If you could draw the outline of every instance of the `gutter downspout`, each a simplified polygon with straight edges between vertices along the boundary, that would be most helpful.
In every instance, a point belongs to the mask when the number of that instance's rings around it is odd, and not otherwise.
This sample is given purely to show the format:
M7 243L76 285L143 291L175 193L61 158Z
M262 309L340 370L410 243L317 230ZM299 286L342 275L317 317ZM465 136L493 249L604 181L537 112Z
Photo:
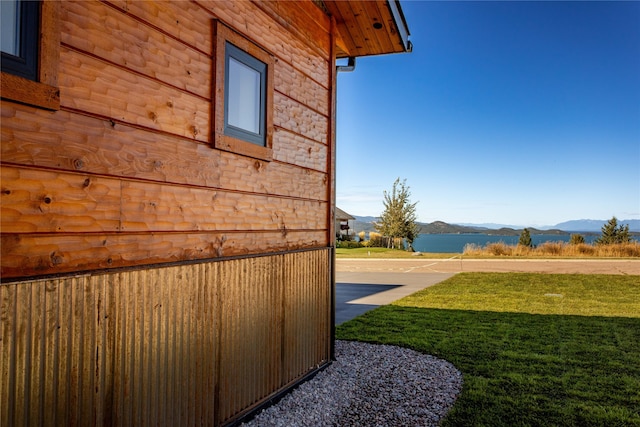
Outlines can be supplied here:
M330 238L331 244L331 268L330 272L331 280L331 304L330 327L330 360L335 361L335 336L336 292L336 269L335 265L336 255L335 250L336 246L335 237L335 231L332 225L328 228L332 230ZM333 124L334 131L332 132L333 136L333 147L336 147L336 128L337 116L336 112L337 108L337 74L340 72L351 72L355 70L356 64L356 57L349 57L347 66L335 66L335 74L333 78L333 109L332 116L334 117ZM330 219L335 225L335 210L336 204L335 195L335 191L332 191L331 200L331 210ZM332 25L335 29L335 21L332 19ZM332 169L336 166L334 162Z
M336 66L336 71L339 72L351 72L355 70L356 66L356 57L349 57L348 60L348 65L344 66Z

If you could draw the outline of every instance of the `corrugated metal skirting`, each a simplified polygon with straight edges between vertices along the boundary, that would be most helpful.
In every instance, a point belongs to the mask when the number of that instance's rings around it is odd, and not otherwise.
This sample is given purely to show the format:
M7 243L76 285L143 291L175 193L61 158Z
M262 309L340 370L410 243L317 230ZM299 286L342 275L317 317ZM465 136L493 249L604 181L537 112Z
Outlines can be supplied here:
M0 425L220 425L231 420L329 360L330 348L331 285L329 248L276 255L130 271L4 284L0 285Z

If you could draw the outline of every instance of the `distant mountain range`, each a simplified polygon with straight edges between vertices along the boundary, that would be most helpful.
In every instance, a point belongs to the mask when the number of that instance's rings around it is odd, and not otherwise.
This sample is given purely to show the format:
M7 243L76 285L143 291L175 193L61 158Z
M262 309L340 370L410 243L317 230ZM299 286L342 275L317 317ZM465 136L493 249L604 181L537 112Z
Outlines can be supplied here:
M495 235L519 235L525 227L512 225L487 223L483 224L472 224L468 223L460 224L449 224L442 221L437 221L430 223L418 223L421 233L426 234L472 233ZM603 225L609 220L592 220L586 219L568 221L551 226L546 226L537 228L531 227L526 227L531 234L559 234L582 233L600 233ZM356 220L354 225L357 232L364 231L374 231L373 223L379 219L377 217L367 216L355 216ZM640 220L618 220L618 224L629 225L630 232L640 233Z

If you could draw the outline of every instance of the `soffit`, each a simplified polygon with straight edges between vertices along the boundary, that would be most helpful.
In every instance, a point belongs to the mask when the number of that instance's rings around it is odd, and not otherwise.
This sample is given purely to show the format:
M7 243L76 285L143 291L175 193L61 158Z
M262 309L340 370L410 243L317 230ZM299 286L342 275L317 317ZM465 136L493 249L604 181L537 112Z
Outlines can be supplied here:
M352 57L409 52L412 47L409 39L409 31L400 5L398 0L324 0L321 5L327 13L335 18L338 32L337 53L338 58Z

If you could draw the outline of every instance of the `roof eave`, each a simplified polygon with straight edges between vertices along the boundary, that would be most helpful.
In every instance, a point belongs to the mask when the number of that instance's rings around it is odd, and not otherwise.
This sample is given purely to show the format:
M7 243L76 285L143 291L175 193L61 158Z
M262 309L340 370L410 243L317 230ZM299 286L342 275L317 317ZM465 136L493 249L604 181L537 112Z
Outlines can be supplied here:
M320 6L328 15L333 16L336 22L338 32L336 41L338 58L357 57L397 53L411 52L412 48L408 26L399 0L352 0L348 1L334 0L323 0Z

